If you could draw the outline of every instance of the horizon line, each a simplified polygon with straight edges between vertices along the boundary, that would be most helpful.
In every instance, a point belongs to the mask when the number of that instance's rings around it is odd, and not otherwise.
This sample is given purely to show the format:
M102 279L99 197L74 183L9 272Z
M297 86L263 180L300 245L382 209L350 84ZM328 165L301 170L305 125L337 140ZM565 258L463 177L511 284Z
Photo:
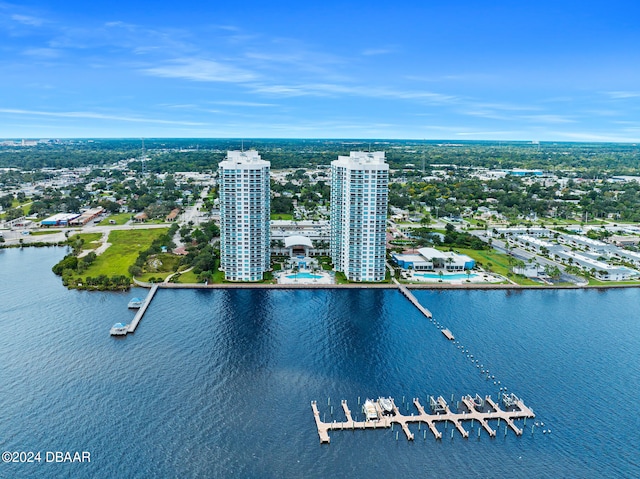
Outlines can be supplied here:
M72 140L134 140L138 141L142 138L149 140L231 140L235 141L248 140L285 140L290 141L294 140L333 141L357 141L362 142L373 141L396 142L408 141L423 142L441 142L454 144L459 143L522 143L530 145L540 145L544 143L579 144L615 144L636 146L640 141L626 140L627 141L585 140L541 140L521 139L517 140L493 139L483 139L411 138L386 138L364 137L245 137L208 137L186 136L133 136L129 137L119 136L83 136L73 137L43 136L41 137L14 137L0 138L0 142L13 141Z

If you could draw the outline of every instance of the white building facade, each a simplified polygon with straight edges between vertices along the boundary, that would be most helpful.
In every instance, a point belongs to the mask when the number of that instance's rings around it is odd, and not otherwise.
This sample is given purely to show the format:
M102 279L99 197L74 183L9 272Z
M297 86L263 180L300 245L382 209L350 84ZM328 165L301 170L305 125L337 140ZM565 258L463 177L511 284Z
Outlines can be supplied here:
M270 269L270 162L263 160L255 150L248 151L228 151L226 159L219 163L219 187L221 240L220 249L221 262L220 269L225 272L225 280L238 281L258 281L263 279L263 274Z
M384 152L351 152L349 156L341 156L331 163L331 188L330 245L331 255L335 270L343 272L349 281L382 281L385 277L386 241L386 224L387 216L389 167L384 158Z

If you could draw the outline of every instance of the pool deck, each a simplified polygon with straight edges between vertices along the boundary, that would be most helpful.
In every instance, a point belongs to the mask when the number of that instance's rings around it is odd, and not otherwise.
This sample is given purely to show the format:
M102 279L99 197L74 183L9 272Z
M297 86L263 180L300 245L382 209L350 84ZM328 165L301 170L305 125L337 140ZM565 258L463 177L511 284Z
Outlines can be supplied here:
M278 284L295 285L301 284L318 285L329 285L334 284L334 277L322 269L318 271L313 273L308 271L304 271L297 273L284 271L277 273L276 277Z
M497 420L498 429L501 421L505 421L505 436L507 432L507 426L519 437L524 431L515 425L514 420L536 417L533 411L525 405L523 401L516 398L511 410L503 410L488 395L484 398L482 406L477 406L470 395L461 398L461 404L464 410L457 413L452 412L442 395L436 399L430 397L431 407L439 412L428 415L418 398L413 398L412 403L419 413L408 415L401 414L393 399L389 398L392 403L392 413L386 416L378 400L374 402L379 419L373 420L355 421L345 399L340 402L346 419L343 421L325 422L321 420L316 400L310 403L321 443L330 444L329 431L344 430L393 428L394 423L399 425L408 440L414 440L414 435L409 428L409 424L418 423L419 431L423 423L428 427L435 439L442 439L443 433L437 429L436 423L441 422L452 424L464 438L468 438L470 434L468 430L463 427L463 421L471 421L473 426L475 420L485 430L490 437L496 437L497 431L490 426L488 420ZM478 438L481 431L478 427ZM426 439L426 429L423 437Z
M490 273L473 273L468 276L463 273L444 273L441 277L436 273L418 273L413 271L408 274L406 279L414 284L416 282L430 284L464 285L493 284L505 281L505 280ZM432 276L421 276L424 274L429 274Z

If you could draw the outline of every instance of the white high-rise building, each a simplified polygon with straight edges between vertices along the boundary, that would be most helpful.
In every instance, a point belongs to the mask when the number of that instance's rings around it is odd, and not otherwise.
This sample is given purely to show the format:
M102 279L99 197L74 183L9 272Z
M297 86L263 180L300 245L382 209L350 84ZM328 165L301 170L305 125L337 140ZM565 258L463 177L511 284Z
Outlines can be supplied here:
M221 263L220 268L225 274L225 279L235 281L258 281L263 279L263 274L270 269L270 162L261 159L256 150L248 151L228 151L226 159L219 163L219 191L221 240L220 247Z
M330 242L331 254L335 270L343 272L350 281L382 281L385 277L386 243L386 228L388 197L388 181L389 167L384 158L384 152L351 152L349 157L341 156L331 163L331 238Z

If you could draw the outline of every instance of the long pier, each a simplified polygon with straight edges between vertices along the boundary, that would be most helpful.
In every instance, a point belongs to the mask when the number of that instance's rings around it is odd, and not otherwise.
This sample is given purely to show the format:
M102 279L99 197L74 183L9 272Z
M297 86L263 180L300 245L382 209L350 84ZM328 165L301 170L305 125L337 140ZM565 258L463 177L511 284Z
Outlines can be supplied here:
M431 409L438 412L431 414L427 413L417 397L413 399L413 403L419 414L402 415L391 397L392 411L389 415L385 414L378 400L374 402L379 419L373 420L355 421L345 399L341 401L346 420L340 421L325 422L321 420L316 401L310 402L321 443L330 444L329 431L344 430L392 428L395 423L401 428L408 440L414 440L414 435L410 430L408 424L413 423L425 424L436 439L442 439L442 433L436 427L437 422L451 422L464 439L469 437L469 431L462 426L463 421L477 421L491 437L496 437L496 431L489 425L488 420L498 420L498 428L501 420L505 422L505 436L507 425L518 435L522 435L523 430L517 427L513 421L519 419L534 418L536 414L514 395L508 396L504 394L506 401L510 401L508 410L501 409L488 395L477 404L475 399L470 396L462 396L462 404L466 410L462 412L455 413L451 411L443 397L430 398ZM426 428L424 435L426 439Z
M146 312L146 311L158 289L159 286L156 283L151 289L145 299L144 303L138 311L135 316L131 323L127 325L127 333L133 333L137 327L140 321Z
M393 281L397 286L400 292L408 299L428 318L432 319L432 313L428 309L421 305L417 299L404 285L400 283L394 278Z

